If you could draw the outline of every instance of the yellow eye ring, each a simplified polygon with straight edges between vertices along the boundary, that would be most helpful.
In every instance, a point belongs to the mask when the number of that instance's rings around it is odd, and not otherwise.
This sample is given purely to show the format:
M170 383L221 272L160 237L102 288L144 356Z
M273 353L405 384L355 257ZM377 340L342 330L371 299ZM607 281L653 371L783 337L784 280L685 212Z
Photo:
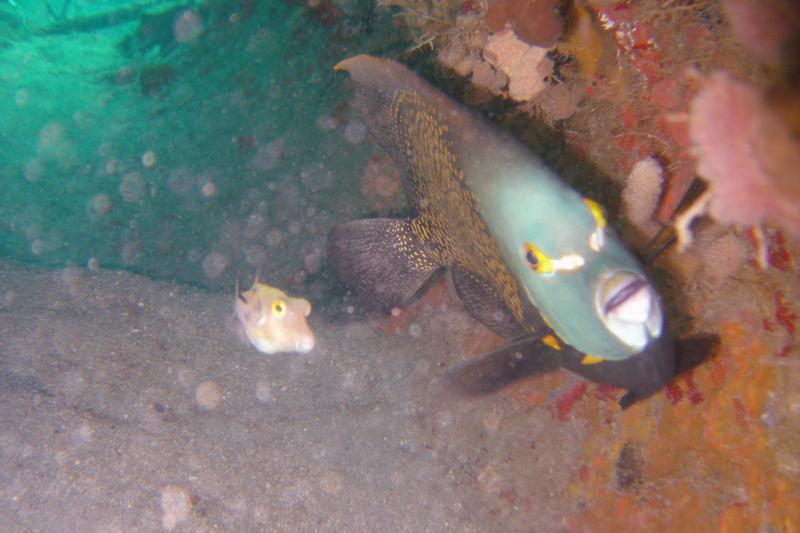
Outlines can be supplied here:
M531 243L525 243L524 248L525 257L529 267L537 273L546 275L551 274L555 271L553 260L545 254L537 247Z
M567 272L576 270L580 268L586 263L582 256L575 254L568 254L559 258L554 258L547 255L532 243L528 242L524 244L522 252L528 267L535 272L546 278L554 276L559 271Z
M274 316L279 317L283 316L286 312L286 303L282 300L278 299L273 302L272 307L272 312Z

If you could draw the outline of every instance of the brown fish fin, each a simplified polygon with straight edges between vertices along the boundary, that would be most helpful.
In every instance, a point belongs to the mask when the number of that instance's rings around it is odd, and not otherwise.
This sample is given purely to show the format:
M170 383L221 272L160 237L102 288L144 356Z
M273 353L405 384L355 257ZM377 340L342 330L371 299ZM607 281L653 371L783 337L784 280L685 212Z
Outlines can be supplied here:
M525 335L525 332L508 309L502 298L487 281L464 268L457 265L450 270L455 289L465 308L471 316L483 324L499 336L510 339L520 338Z
M366 306L386 310L402 305L409 300L440 265L435 263L424 245L413 232L410 219L391 219L383 218L352 221L336 226L329 236L327 244L328 258L340 282L354 293Z

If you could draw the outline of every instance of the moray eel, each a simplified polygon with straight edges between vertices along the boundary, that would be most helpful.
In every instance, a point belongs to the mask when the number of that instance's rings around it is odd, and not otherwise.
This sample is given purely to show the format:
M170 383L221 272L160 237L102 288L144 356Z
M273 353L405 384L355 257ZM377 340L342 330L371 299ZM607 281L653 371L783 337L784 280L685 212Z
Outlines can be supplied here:
M340 281L356 295L385 309L404 304L438 268L449 267L455 289L469 314L513 343L454 373L463 388L478 391L498 388L521 373L535 373L562 366L590 380L629 390L621 401L624 407L661 389L675 374L675 351L658 295L637 261L609 228L601 206L572 189L516 139L442 94L415 73L395 61L360 55L340 62L335 68L349 73L356 87L355 106L362 114L371 133L403 171L405 192L415 215L401 219L364 219L337 225L328 238L328 257Z
M315 338L306 320L311 311L311 304L307 300L288 296L284 291L260 282L258 276L249 290L241 292L237 275L235 305L235 314L239 321L241 334L259 351L266 354L272 354L282 352L295 352L306 353L311 351L315 344Z

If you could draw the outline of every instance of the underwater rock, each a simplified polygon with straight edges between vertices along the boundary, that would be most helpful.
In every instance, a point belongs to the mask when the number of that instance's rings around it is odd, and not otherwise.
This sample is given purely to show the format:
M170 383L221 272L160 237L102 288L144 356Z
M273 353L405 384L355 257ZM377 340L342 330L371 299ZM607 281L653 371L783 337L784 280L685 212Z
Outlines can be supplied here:
M562 0L493 0L489 5L485 17L486 24L492 32L503 30L508 24L520 39L530 45L548 48L554 45L563 32L564 26L560 11Z

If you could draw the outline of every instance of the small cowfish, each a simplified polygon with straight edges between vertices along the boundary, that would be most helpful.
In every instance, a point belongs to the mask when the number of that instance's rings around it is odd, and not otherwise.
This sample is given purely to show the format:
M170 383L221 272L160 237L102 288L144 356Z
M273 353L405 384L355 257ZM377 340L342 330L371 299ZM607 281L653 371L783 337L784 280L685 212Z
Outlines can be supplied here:
M311 304L308 300L288 296L284 291L260 282L258 276L249 290L241 292L237 275L235 306L235 313L240 323L241 330L251 344L262 353L271 354L281 352L297 352L306 353L312 350L315 344L315 338L306 320L311 311Z
M328 238L328 256L339 280L357 296L384 309L404 304L439 267L449 268L455 288L468 313L513 344L460 372L470 390L494 389L518 370L509 369L508 355L522 355L528 362L515 365L531 373L562 366L594 381L627 389L623 407L660 389L675 375L676 357L659 296L635 258L608 227L602 207L571 188L526 147L508 134L445 96L412 71L394 61L361 55L340 62L335 68L349 73L356 87L355 106L362 114L369 130L404 172L404 187L414 215L403 219L377 218L339 224Z

